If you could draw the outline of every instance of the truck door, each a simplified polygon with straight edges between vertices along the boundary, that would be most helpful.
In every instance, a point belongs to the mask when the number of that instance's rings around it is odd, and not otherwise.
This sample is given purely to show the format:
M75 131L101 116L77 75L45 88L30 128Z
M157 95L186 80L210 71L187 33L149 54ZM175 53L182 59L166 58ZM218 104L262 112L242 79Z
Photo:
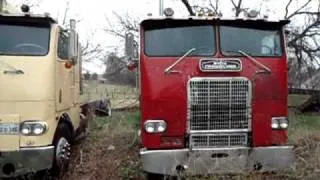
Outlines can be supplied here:
M68 34L62 30L58 33L58 42L56 68L56 105L57 111L61 111L69 109L73 106L74 84L73 82L74 70L73 68L67 68L66 65L68 58Z

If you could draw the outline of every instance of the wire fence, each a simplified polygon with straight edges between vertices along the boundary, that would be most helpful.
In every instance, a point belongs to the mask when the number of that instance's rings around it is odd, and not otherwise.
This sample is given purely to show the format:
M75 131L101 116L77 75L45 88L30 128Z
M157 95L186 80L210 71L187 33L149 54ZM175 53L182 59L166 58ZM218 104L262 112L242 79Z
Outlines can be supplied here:
M139 94L138 90L134 87L121 85L108 84L104 84L95 82L90 82L85 84L84 91L82 95L81 100L84 102L99 100L104 99L109 99L111 103L112 109L119 109L129 107L137 107L139 106L139 102L138 100Z

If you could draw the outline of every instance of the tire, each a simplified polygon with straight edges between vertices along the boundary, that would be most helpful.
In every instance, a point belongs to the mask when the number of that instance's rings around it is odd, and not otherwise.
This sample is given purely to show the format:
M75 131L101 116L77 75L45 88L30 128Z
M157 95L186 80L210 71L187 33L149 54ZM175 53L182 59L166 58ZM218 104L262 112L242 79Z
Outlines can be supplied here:
M55 134L53 143L54 147L54 158L53 165L51 171L52 176L58 178L62 177L66 172L67 172L70 161L71 151L71 146L73 138L70 130L68 127L65 123L59 123Z
M55 177L51 176L50 172L47 170L42 170L44 171L40 171L35 174L32 178L31 178L27 180L57 180Z
M146 179L149 180L185 180L185 178L181 177L179 178L175 176L164 175L160 174L148 173L146 171Z
M146 179L149 180L168 180L169 178L167 176L159 174L150 173L146 173Z

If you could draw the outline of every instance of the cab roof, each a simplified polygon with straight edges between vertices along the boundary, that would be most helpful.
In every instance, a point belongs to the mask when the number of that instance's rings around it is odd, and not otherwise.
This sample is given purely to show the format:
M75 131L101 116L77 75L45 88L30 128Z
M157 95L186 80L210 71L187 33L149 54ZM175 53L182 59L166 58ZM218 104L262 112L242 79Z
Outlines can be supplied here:
M275 27L281 27L291 22L288 20L282 19L276 19L278 20L272 19L272 20L260 18L222 18L214 16L198 16L178 17L172 17L158 16L156 17L149 17L141 21L141 25L143 25L148 22L157 21L178 21L182 22L191 21L197 21L208 22L212 21L218 24L231 25L233 24L258 26L260 25L267 26L269 25Z
M9 21L18 22L19 22L38 23L36 22L45 23L51 23L49 24L57 23L57 21L51 17L50 18L49 14L41 14L19 13L0 13L0 22L11 22Z

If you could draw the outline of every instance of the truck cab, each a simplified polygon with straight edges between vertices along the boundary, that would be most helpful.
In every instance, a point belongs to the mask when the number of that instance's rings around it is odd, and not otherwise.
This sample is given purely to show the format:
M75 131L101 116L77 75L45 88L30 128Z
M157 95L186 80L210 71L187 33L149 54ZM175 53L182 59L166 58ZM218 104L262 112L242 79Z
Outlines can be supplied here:
M71 145L80 127L80 96L81 54L74 19L70 23L70 28L66 29L58 25L56 21L48 15L35 15L28 12L28 8L25 5L22 9L24 13L12 14L5 12L0 14L0 128L0 178L16 176L27 173L50 169L55 173L59 174L65 170L69 161L71 150Z
M287 169L292 166L294 158L291 145L287 145L289 123L287 105L287 61L284 31L284 26L289 22L285 20L271 21L263 19L225 19L218 17L195 17L177 18L170 16L164 17L152 17L142 21L140 27L140 57L137 63L140 74L141 134L141 143L142 147L140 152L143 168L150 176L156 174L175 176L183 174L202 175L217 173L231 173L247 171L270 171Z

